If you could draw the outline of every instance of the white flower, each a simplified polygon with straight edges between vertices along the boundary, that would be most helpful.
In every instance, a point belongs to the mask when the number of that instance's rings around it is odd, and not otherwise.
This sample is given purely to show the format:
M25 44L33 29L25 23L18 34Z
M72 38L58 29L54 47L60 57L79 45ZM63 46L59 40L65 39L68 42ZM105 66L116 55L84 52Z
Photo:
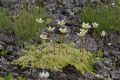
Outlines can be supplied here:
M93 24L92 22L93 28L97 28L99 24L95 22Z
M65 25L65 21L64 20L58 21L57 25L58 23L60 26L64 26Z
M60 28L59 31L64 34L67 33L67 28Z
M102 31L101 34L102 37L105 37L106 36L106 32L104 31Z
M112 6L115 6L115 3L113 1Z
M92 27L88 24L90 23L84 23L83 21L82 27L87 29L90 28Z
M109 43L108 42L108 46L111 46L113 44Z
M40 38L45 40L46 38L47 40L47 35L42 34L41 33Z
M36 6L37 9L40 7Z
M39 73L39 77L42 78L46 78L46 79L49 77L49 73L46 71L41 71L43 72Z
M76 33L79 35L78 36L82 37L85 36L88 30L82 29L80 29L80 33Z
M53 32L55 28L54 26L53 28L49 26L47 29L48 31Z
M35 20L39 23L43 23L45 21L41 18Z

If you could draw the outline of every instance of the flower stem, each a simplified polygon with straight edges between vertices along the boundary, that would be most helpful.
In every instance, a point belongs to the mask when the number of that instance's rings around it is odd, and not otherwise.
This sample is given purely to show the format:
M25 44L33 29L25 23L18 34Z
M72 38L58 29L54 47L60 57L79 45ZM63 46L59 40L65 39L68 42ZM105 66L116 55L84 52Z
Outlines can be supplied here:
M94 28L93 34L93 38L96 39L96 30Z
M59 49L58 53L60 53L61 47L61 35L60 33L60 38Z
M83 37L81 37L80 49L80 54L82 52L83 48Z
M65 45L66 53L67 55L67 42Z
M55 42L53 40L53 51L55 55Z

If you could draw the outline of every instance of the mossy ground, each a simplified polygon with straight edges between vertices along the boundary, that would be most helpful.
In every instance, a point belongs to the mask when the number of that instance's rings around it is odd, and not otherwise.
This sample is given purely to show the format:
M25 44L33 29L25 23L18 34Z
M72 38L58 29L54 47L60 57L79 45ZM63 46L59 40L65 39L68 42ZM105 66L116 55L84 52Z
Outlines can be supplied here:
M93 66L93 65L95 61L94 55L93 54L89 52L84 50L82 51L81 52L78 48L77 50L72 43L67 44L63 43L65 44L58 44L56 43L54 48L53 44L49 43L45 43L47 44L41 45L34 46L36 45L30 45L26 46L25 50L23 50L24 54L23 56L22 56L18 59L13 62L14 64L22 66L23 68L26 67L42 68L54 70L61 70L61 69L69 64L73 65L82 73L94 71Z

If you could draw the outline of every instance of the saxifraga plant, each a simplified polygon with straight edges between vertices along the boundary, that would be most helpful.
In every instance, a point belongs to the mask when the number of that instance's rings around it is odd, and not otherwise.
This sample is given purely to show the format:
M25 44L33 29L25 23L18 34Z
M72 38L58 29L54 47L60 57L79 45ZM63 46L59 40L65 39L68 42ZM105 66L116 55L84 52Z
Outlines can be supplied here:
M83 50L83 41L86 34L88 30L82 29L80 29L80 33L77 33L81 40L80 45L80 54Z
M61 50L62 44L64 41L64 37L67 33L67 28L65 26L66 23L65 20L59 20L57 24L58 24L60 33L60 37L59 35L60 38L59 51ZM67 53L67 49L66 47L66 51Z
M59 46L60 50L59 48L60 51L62 46L63 48L63 45L62 45L64 42L64 38L67 33L67 28L64 27L59 29L60 33L61 40L60 41L60 48ZM67 47L66 49L66 54L67 52ZM66 46L65 45L65 47L66 47Z
M53 48L54 54L55 52L55 42L52 38L53 31L55 30L55 27L50 27L50 26L47 28L48 32L48 36L50 41L53 45L52 44Z

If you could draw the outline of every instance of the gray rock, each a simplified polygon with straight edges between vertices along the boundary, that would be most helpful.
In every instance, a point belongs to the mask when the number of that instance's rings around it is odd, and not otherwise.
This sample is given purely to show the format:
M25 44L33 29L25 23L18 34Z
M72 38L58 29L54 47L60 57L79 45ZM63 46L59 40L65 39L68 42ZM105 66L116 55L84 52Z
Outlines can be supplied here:
M97 71L102 70L104 69L104 64L101 62L96 62L94 66L95 66L96 70L99 70Z
M96 51L97 49L97 43L96 42L93 38L87 37L85 38L83 38L85 39L81 41L81 39L78 39L76 42L76 47L79 48L80 48L80 45L83 45L81 46L87 50L92 51ZM81 44L81 42L82 42L82 43Z
M118 51L112 51L112 55L118 57L120 56L120 52Z
M12 61L16 58L12 55L8 56L5 58L9 61Z
M106 66L104 67L110 68L112 64L111 65L110 59L105 59L103 62L103 64Z
M8 52L13 52L14 50L14 46L10 45L8 45L6 49Z
M10 44L14 44L15 40L15 38L16 37L3 34L0 34L0 41Z
M73 8L74 6L74 0L63 0L63 5L64 3L65 7L69 8Z
M105 51L104 52L103 57L106 58L110 58L110 56L109 52Z
M119 69L120 69L120 58L118 58L118 60L116 62L116 68Z
M93 74L91 73L85 73L84 77L85 76L88 80L95 80L95 78Z
M0 51L3 51L4 49L4 45L3 47L0 43Z
M54 0L41 0L45 5L54 4ZM37 1L36 0L36 2L37 2Z
M120 80L120 69L113 71L112 74L113 80Z

